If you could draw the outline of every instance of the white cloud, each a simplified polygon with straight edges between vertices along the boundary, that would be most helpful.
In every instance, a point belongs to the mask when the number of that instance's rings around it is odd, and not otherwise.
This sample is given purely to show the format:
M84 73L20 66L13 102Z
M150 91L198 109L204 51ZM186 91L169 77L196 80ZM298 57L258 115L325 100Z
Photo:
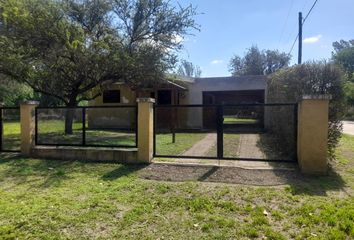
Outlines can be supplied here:
M212 65L215 65L223 63L223 60L219 60L217 59L210 62Z
M322 35L316 35L318 36L309 37L304 39L303 42L305 43L309 43L309 44L318 42L322 37Z
M172 41L177 44L179 44L183 42L184 41L185 41L184 37L179 35L174 35Z

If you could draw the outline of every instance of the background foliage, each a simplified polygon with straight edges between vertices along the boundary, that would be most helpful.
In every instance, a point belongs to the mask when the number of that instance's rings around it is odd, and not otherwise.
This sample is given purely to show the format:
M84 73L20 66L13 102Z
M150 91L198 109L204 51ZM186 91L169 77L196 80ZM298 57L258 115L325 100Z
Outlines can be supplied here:
M333 58L334 62L342 68L345 74L345 84L344 89L346 97L347 106L345 118L349 119L354 120L354 39L347 41L342 40L333 43L334 50L332 58Z
M252 75L268 75L273 73L282 68L289 66L290 61L292 56L283 52L279 52L278 50L259 50L258 46L253 46L248 49L243 57L235 55L230 61L229 70L233 76Z
M33 99L34 97L34 93L32 89L28 86L14 81L10 81L9 79L2 75L0 75L0 102L4 104L6 106L18 106L20 102L29 99Z
M345 104L344 83L342 71L336 65L326 62L308 62L301 65L297 65L290 68L281 70L275 74L271 75L268 81L267 92L267 102L297 102L301 100L302 96L307 95L331 95L329 114L329 133L328 142L329 146L328 150L330 157L334 157L334 151L338 143L341 136L342 125L341 122L345 113ZM278 143L280 144L287 144L286 132L281 135L283 140ZM284 131L289 128L283 127Z

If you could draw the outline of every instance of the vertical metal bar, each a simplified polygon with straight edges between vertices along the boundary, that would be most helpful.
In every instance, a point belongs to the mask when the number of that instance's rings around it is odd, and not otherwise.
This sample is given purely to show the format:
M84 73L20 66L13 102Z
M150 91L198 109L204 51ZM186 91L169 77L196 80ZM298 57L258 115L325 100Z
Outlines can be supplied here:
M38 110L36 106L35 111L35 145L38 145Z
M82 145L85 146L86 144L86 107L83 107L82 110Z
M0 152L4 151L3 150L3 108L0 108Z
M223 157L223 107L224 106L221 105L217 106L217 157L218 159L222 159Z

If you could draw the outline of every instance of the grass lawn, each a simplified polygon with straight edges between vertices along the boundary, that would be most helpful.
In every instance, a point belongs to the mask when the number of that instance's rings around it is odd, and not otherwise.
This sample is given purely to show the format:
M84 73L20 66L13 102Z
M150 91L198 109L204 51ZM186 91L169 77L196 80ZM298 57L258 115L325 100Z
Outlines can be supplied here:
M290 182L286 186L263 187L201 182L186 182L182 183L153 181L139 178L138 173L143 167L114 164L99 164L28 159L5 157L9 155L0 156L0 239L174 239L335 239L354 239L354 136L343 136L338 152L338 161L333 162L333 170L329 176L311 178L301 184Z
M164 134L157 134L156 137L156 153L160 155L179 155L183 153L185 151L189 149L196 143L204 138L207 134L203 133L176 133L176 142L172 144L172 135L171 133L168 133Z
M75 144L82 144L82 123L78 122L73 123L73 135L64 135L64 121L56 120L47 120L45 121L39 121L38 128L39 133L38 138L39 143L46 144L62 144L66 143ZM105 145L114 145L135 146L135 133L128 132L117 130L94 130L86 129L86 144ZM9 150L18 150L20 146L20 122L9 121L11 122L4 122L4 135L3 139L4 143L4 149Z
M8 150L19 150L20 148L20 122L18 121L5 121L3 124L3 139L2 137L3 145L3 149Z
M224 124L254 124L258 122L258 120L256 119L251 119L239 118L231 116L224 116Z

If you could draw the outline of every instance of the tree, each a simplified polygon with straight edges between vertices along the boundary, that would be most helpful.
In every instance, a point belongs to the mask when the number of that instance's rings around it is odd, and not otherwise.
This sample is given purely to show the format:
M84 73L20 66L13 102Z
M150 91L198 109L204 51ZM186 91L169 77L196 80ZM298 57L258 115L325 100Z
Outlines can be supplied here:
M273 73L283 68L288 67L291 59L291 57L289 54L282 52L282 53L277 50L266 50L265 53L266 60L265 63L265 74L268 75Z
M92 89L107 81L123 81L136 86L143 85L151 79L161 79L164 72L172 64L174 57L170 50L180 48L180 43L173 42L174 36L186 34L188 29L196 26L192 18L195 14L195 9L191 6L177 9L171 6L168 1L158 0L116 0L112 1L104 0L16 0L12 1L0 0L1 4L0 11L0 73L5 75L19 82L24 82L30 86L37 92L55 97L69 107L76 107L80 101L93 99L99 95L91 95ZM73 111L68 110L65 122L65 133L72 134Z
M123 43L128 52L127 56L128 60L123 62L136 62L128 66L124 67L125 76L125 80L135 87L143 87L150 86L164 78L166 72L174 67L177 61L177 58L173 50L179 50L182 46L182 42L177 40L187 34L190 29L194 29L199 30L198 26L193 18L196 14L196 9L191 5L185 8L181 6L176 7L171 5L170 1L166 0L113 0L113 11L118 22L116 29L120 34Z
M188 77L200 77L202 72L201 71L200 67L195 65L191 62L185 61L187 60L182 60L181 64L178 66L177 73L178 75Z
M354 39L347 41L343 40L337 41L332 44L334 48L334 50L333 54L335 54L339 52L344 49L352 47L354 47Z
M18 83L19 82L9 80L9 79L2 75L0 75L0 103L4 103L6 107L7 106L17 106L23 101L29 98L33 98L34 94L32 89L28 86L24 84Z
M334 60L337 64L341 65L347 74L352 75L354 72L354 39L349 41L340 40L339 42L335 42L333 43L334 51L332 54L332 56Z
M282 53L277 50L262 50L261 52L257 46L253 46L248 49L244 56L242 57L235 55L231 60L229 65L229 69L233 76L248 75L268 75L273 73L282 68L289 66L290 61L292 56L283 52Z
M353 118L354 116L353 108L354 104L354 39L348 41L340 40L339 42L335 42L333 43L334 51L332 54L332 58L337 65L341 66L345 73L345 86L344 88L347 102L351 107L348 108L348 114L347 112L348 117Z

